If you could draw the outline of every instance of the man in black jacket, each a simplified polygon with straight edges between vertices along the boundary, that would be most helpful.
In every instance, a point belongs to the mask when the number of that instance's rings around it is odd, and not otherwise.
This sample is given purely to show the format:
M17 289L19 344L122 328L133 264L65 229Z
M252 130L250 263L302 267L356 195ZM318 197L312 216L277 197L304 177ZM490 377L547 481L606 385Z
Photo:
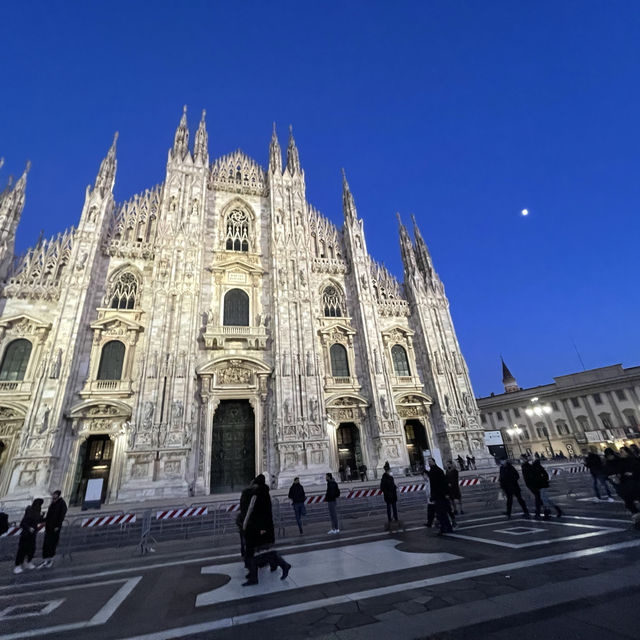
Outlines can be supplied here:
M511 518L511 514L513 502L513 497L515 496L522 509L525 519L530 517L527 506L522 497L518 481L519 479L519 474L509 460L503 459L500 463L501 465L499 475L500 485L506 496L507 503L506 512L507 518Z
M61 491L57 490L52 493L52 500L48 508L45 518L45 534L42 553L43 561L37 568L49 568L53 566L53 559L55 555L60 536L60 531L66 515L67 509L67 504L61 497Z
M534 497L535 505L535 518L538 519L541 517L542 503L539 487L539 480L531 463L528 458L523 456L521 468L523 481ZM539 458L534 462L540 463Z
M36 536L39 524L43 521L41 510L43 500L37 497L30 506L26 508L25 513L20 524L21 530L13 573L18 574L22 573L24 569L34 569L37 567L32 563L32 559L35 554L36 546Z
M274 527L272 513L272 505L268 487L264 475L260 474L254 480L254 491L243 525L246 548L245 555L249 570L246 582L241 586L246 586L258 584L258 567L267 563L274 567L279 565L282 569L281 579L285 580L291 567L275 550L267 550L275 541ZM256 556L256 551L265 550L260 556Z
M340 495L340 490L331 473L326 473L327 489L325 496L325 500L327 503L331 521L332 529L327 533L331 534L335 534L339 533L339 528L337 512L337 499Z
M389 463L385 461L384 472L381 478L380 486L387 508L387 515L388 517L387 530L392 519L392 510L393 512L393 520L398 523L397 502L397 489L391 472Z
M298 477L295 477L288 493L288 497L292 502L293 507L296 520L300 534L303 534L302 521L302 516L306 515L305 506L306 495L303 487L300 483Z
M435 514L440 525L439 535L452 532L453 528L449 516L450 509L449 496L449 484L445 473L437 464L434 458L428 458L429 468L427 472L430 484L430 499L434 504Z

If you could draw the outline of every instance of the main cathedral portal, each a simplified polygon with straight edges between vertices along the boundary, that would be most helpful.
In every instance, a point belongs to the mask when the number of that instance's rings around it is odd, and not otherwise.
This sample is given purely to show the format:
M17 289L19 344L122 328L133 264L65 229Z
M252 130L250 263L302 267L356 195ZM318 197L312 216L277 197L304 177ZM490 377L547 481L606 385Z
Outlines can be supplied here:
M222 400L217 408L213 422L212 438L211 493L220 493L237 492L248 485L255 475L255 419L253 410L248 400Z

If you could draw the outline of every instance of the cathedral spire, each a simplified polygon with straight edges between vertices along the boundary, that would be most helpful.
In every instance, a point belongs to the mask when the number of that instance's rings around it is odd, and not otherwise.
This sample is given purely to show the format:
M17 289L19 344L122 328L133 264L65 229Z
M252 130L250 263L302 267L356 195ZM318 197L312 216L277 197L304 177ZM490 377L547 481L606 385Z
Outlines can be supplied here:
M415 241L415 253L418 266L425 277L430 281L434 278L434 270L431 256L426 244L422 237L415 218L415 215L411 214Z
M399 213L396 214L398 220L400 240L401 252L403 262L406 274L413 275L416 270L416 263L413 245L407 230L403 224Z
M301 173L301 169L298 151L295 142L293 135L292 127L290 124L289 131L289 139L287 151L287 169L291 175L293 175Z
M203 109L201 119L195 136L194 145L194 159L196 162L200 161L204 164L208 164L208 136L205 122L206 110ZM186 114L184 117L186 128ZM187 141L188 139L188 130L187 132Z
M173 147L172 150L172 158L174 159L183 160L189 150L188 148L189 136L186 113L187 113L187 106L183 105L183 113L178 127L175 134Z
M106 192L112 190L115 182L115 177L117 164L116 155L116 145L119 133L115 132L114 138L106 157L102 160L99 171L96 178L95 185L95 189L99 190L100 194L104 196Z
M269 149L269 172L272 173L282 174L282 159L281 148L277 137L276 128L276 124L274 121L273 126L273 131Z
M502 380L506 393L511 393L519 390L519 387L515 378L511 373L501 356L503 378Z
M12 178L10 177L9 183L0 195L0 279L4 279L13 258L16 231L19 223L24 206L25 200L27 175L32 164L28 160L25 169L13 188L12 187Z
M354 221L358 219L357 212L355 205L354 199L347 181L344 169L342 169L343 185L343 192L342 196L343 204L343 213L346 221Z

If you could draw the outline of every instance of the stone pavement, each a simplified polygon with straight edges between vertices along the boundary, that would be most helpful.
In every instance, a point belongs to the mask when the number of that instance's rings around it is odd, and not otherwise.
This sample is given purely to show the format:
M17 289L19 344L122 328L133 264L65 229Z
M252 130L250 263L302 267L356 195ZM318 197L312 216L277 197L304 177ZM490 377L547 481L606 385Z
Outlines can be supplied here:
M560 639L632 638L634 607L629 614L616 606L628 606L640 592L640 538L619 503L596 504L563 497L561 503L568 516L549 522L516 518L508 521L501 514L475 509L461 517L455 535L439 537L422 526L423 512L415 512L405 531L387 534L379 522L363 521L341 536L308 535L278 545L293 567L287 581L263 568L259 587L240 587L243 575L235 547L210 549L198 542L175 543L143 558L88 553L71 564L61 564L52 571L6 578L0 589L0 640L39 637L70 640L89 638L152 640L174 638L236 640L240 638L260 638L356 640L367 638L431 638L445 640L476 638Z

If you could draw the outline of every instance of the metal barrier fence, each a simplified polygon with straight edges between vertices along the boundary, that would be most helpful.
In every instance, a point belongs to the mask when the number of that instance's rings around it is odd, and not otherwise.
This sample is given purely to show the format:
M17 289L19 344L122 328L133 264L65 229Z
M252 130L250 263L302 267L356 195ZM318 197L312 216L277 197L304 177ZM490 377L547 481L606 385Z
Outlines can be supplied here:
M208 504L177 505L154 509L146 508L135 512L115 511L69 517L63 524L59 554L70 559L75 552L112 547L135 547L141 555L152 551L158 543L196 537L209 536L214 541L226 536L236 537L238 529L236 522L239 511L238 500ZM342 497L338 500L338 515L341 529L349 527L349 521L386 515L385 503L381 491L376 488L351 488L342 484ZM460 478L460 485L463 489L463 504L492 509L504 498L500 489L497 472L487 474ZM590 484L585 468L575 466L562 469L549 469L552 494L575 497L577 489L586 490ZM420 482L398 484L398 508L401 515L426 507L425 484ZM294 511L288 498L273 496L272 500L274 525L277 537L286 537L288 528L297 531ZM312 494L307 497L304 526L325 523L329 525L328 509L324 501L324 494ZM14 555L20 530L14 523L7 534L0 536L0 559Z

